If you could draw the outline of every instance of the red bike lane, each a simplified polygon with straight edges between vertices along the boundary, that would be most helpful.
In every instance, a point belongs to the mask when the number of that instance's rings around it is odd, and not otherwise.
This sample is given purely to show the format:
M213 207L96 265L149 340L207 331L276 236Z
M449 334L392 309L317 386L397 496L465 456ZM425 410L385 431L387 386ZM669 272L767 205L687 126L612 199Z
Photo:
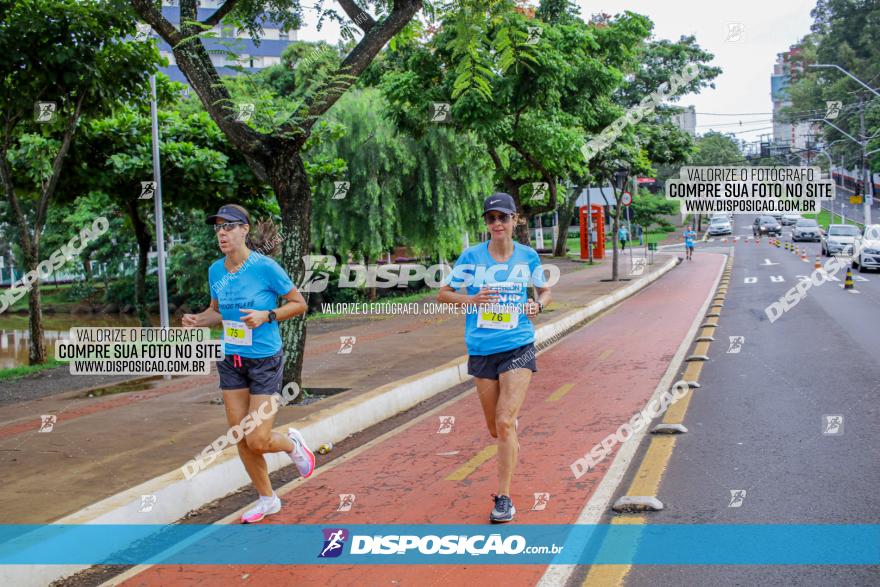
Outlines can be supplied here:
M520 456L512 487L512 498L518 512L514 524L574 524L613 460L607 457L596 469L576 479L570 465L646 405L709 294L726 257L707 253L679 266L654 284L565 338L542 354L519 420ZM317 524L343 528L347 524L486 524L492 505L491 494L497 490L494 442L486 429L477 395L471 391L404 427L328 464L307 481L298 480L277 491L284 504L282 511L265 522L279 524ZM154 565L120 577L120 584L132 586L166 585L462 585L479 584L536 585L547 567L538 565L335 565ZM533 510L537 493L550 494L544 509ZM341 495L354 495L350 511L339 511ZM455 417L449 433L439 433L443 417ZM317 559L321 544L303 546L314 550Z

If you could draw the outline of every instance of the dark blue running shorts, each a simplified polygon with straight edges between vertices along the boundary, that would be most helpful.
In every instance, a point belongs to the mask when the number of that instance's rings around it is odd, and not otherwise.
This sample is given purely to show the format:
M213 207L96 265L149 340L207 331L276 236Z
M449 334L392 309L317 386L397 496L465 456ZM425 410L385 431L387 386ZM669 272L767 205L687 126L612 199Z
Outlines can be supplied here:
M497 380L500 373L519 368L528 368L533 372L537 372L536 359L536 350L533 343L529 343L520 347L510 350L488 355L470 355L468 359L468 374L480 378Z
M282 387L283 367L283 349L273 356L262 358L248 358L235 355L226 355L223 361L217 361L217 368L220 378L220 390L228 390L249 388L251 395L269 395L280 392Z

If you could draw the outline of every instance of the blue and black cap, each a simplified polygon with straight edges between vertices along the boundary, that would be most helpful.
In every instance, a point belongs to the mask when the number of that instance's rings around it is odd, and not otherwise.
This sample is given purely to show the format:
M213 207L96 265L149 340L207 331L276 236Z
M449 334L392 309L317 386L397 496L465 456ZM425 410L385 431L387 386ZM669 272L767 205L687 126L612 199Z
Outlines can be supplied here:
M497 192L485 199L484 204L484 214L493 211L500 211L512 215L516 213L516 207L514 199L510 194L502 192Z
M206 219L206 224L215 224L215 220L218 218L228 222L240 222L244 224L249 224L247 217L241 210L231 206L222 206L216 214L208 216Z

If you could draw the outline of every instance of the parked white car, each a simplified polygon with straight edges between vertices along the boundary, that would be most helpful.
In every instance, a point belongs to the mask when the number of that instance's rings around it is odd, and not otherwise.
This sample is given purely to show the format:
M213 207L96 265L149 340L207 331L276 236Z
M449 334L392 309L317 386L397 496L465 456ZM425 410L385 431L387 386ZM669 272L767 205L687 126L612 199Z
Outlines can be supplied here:
M880 224L873 224L865 226L864 230L860 236L855 239L853 246L853 266L858 267L860 273L868 269L880 269Z

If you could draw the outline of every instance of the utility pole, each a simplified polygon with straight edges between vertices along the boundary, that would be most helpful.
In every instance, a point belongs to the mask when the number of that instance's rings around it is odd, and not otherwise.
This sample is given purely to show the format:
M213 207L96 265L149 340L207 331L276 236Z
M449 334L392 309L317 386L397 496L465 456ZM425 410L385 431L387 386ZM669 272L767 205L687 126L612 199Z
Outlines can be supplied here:
M867 166L867 151L868 139L865 126L865 110L864 97L860 95L859 100L859 105L860 133L859 138L861 142L861 167L863 179L863 188L862 190L864 223L867 227L871 222L872 187L870 179L870 172Z

